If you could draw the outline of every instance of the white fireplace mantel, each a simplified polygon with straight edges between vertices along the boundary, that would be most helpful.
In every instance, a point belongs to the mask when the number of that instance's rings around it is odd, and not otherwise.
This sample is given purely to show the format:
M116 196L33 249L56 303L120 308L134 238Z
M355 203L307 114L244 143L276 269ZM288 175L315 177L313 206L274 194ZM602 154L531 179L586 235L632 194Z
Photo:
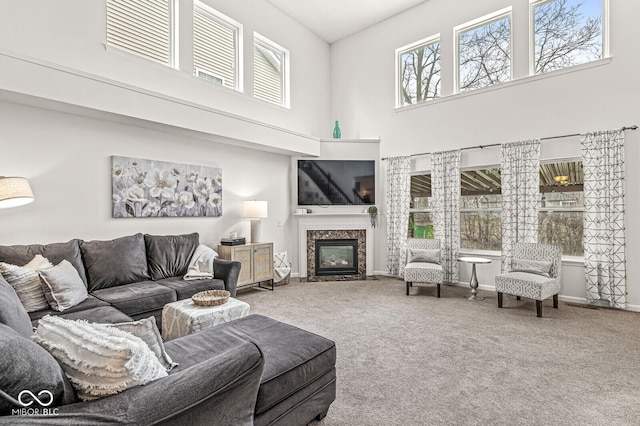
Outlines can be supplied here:
M374 237L369 215L365 213L328 213L295 214L294 217L298 218L298 245L299 253L298 257L299 265L299 278L307 278L307 231L320 230L366 230L366 273L368 276L373 275L374 243Z

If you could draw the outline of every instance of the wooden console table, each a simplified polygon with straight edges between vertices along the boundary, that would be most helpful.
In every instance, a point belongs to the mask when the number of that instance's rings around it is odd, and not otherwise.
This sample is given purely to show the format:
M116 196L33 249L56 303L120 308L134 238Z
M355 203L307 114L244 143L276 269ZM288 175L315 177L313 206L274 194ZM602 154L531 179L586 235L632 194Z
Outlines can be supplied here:
M225 245L219 245L217 250L221 259L239 261L241 265L237 286L238 289L255 286L266 288L260 285L264 282L270 283L270 290L274 290L273 253L273 243L266 242L264 243L249 243L242 245L229 246Z

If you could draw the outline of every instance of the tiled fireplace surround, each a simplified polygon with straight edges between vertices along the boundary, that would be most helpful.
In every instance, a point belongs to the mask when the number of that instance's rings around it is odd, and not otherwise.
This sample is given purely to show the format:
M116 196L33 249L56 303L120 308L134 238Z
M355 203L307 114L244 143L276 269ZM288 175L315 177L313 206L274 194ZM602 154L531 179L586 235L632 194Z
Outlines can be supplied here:
M368 215L360 213L313 213L309 214L296 215L298 222L299 272L300 278L309 281L348 280L365 280L367 275L373 275L373 234ZM358 239L358 275L315 276L315 239L351 239Z

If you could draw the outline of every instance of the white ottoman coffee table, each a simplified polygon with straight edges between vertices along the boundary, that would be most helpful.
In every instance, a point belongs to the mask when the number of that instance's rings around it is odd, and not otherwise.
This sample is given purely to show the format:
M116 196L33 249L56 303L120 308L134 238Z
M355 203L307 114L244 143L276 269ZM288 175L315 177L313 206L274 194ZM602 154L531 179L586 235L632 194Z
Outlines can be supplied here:
M162 336L166 341L201 331L207 328L241 318L249 314L250 305L235 298L230 298L226 303L216 306L199 306L194 304L190 298L170 303L165 305L162 314Z

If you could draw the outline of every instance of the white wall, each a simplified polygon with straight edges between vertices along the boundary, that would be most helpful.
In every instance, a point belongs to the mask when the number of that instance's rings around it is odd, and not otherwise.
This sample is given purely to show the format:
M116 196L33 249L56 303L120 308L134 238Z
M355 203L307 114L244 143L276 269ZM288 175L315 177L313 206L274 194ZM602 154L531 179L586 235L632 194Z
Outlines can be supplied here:
M307 135L330 136L333 121L328 117L330 92L329 65L330 48L328 44L266 2L254 0L205 0L214 8L243 24L244 34L244 70L245 94L209 83L192 75L192 0L180 0L180 71L106 46L106 0L59 0L54 2L43 0L23 2L3 2L0 17L0 56L16 54L19 58L39 64L64 67L70 73L76 71L83 76L92 76L113 81L177 100L182 100L207 108L214 108ZM252 97L253 56L253 34L254 30L291 51L291 109L285 109ZM20 91L20 83L3 77L0 88ZM70 75L70 81L58 90L74 93L78 97L82 96ZM24 79L34 90L47 82L25 75ZM128 104L125 100L120 106L123 114L129 115L130 109L135 108L135 100ZM157 113L159 122L166 122L159 111L146 111L147 115ZM0 71L0 75L14 71L7 65ZM42 92L51 91L52 87L42 87ZM145 119L154 120L153 115ZM186 118L183 126L188 127Z
M2 151L0 169L5 176L28 176L35 196L35 201L29 205L10 209L0 209L0 240L3 245L59 242L74 238L89 239L108 239L139 232L161 235L200 232L201 242L214 247L233 230L248 238L250 233L249 220L242 217L242 202L249 198L269 201L269 218L264 219L262 235L266 241L273 241L276 250L291 249L286 234L289 207L290 157L281 155L265 153L213 143L209 141L122 124L0 101L0 128ZM154 218L140 219L111 217L111 155L117 155L223 168L223 217L187 218Z
M290 222L290 156L241 148L250 145L266 151L271 143L282 152L318 153L320 143L315 135L329 135L334 121L329 120L329 45L264 1L247 0L205 0L212 6L244 25L244 94L216 86L191 76L191 0L180 0L180 71L105 46L106 1L67 0L53 1L36 0L27 2L3 2L0 27L0 175L29 177L37 201L21 208L0 210L0 243L5 244L49 243L77 237L84 239L108 239L137 232L164 234L200 232L202 241L214 246L232 230L248 237L249 221L241 217L243 199L260 199L269 201L269 217L263 223L263 237L275 243L275 250L290 250L287 229L294 229ZM110 155L118 155L223 168L223 214L222 218L111 219ZM252 98L253 31L257 32L290 50L291 108L286 109Z
M445 0L430 0L408 11L332 45L331 55L332 71L331 117L340 120L344 137L366 137L373 135L381 137L381 156L409 155L419 153L614 128L640 123L640 87L636 82L640 66L637 44L640 34L637 17L640 13L640 2L611 1L611 59L575 71L527 79L528 31L528 0L496 0L453 2ZM513 63L515 81L496 88L463 95L456 95L419 107L395 110L395 49L437 33L441 34L443 95L451 95L453 88L453 27L513 4L513 26L514 30ZM627 241L629 302L640 309L640 227L634 219L640 215L640 195L636 186L640 179L637 164L640 159L640 132L627 132ZM580 154L575 140L559 139L543 143L542 156L548 159ZM562 296L584 298L582 273L575 273L576 265L570 264L563 280ZM488 150L473 150L463 154L463 165L499 164L499 153ZM491 266L479 272L481 281L491 284L499 266ZM386 253L382 249L377 251L376 268L384 271ZM429 162L421 157L414 162L421 168ZM376 247L385 247L381 240Z

